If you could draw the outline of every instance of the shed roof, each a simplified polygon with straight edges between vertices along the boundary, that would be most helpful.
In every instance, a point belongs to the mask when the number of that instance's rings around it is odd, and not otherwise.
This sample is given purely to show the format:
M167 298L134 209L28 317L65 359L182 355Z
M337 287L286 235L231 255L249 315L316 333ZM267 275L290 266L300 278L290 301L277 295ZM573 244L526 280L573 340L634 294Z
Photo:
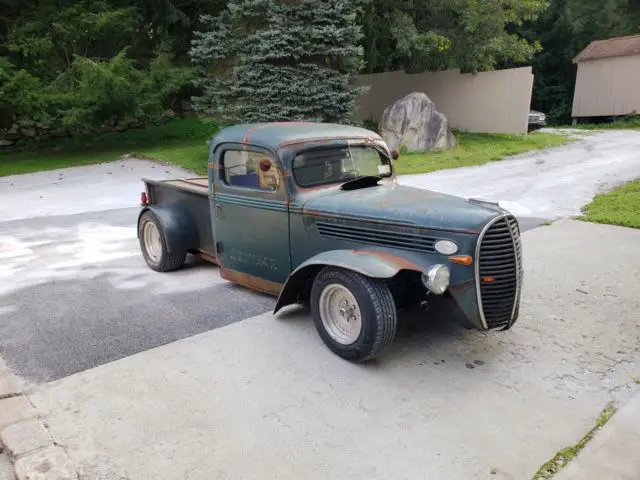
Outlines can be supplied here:
M214 136L213 143L227 142L252 144L275 150L288 144L312 142L320 140L345 139L362 139L381 140L379 135L367 129L345 125L326 123L304 122L275 122L270 123L242 124L224 128Z
M640 35L620 37L610 39L593 41L573 59L574 63L584 62L584 61L615 57L625 56L640 55Z

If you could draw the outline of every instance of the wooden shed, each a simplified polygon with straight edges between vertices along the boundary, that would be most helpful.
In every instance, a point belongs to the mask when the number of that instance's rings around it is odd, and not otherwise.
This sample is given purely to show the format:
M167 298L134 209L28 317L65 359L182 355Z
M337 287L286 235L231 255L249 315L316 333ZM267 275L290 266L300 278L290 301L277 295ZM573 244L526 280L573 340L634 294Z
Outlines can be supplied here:
M589 117L612 117L640 113L640 35L593 41L572 60L577 66L577 74L572 113L574 119Z

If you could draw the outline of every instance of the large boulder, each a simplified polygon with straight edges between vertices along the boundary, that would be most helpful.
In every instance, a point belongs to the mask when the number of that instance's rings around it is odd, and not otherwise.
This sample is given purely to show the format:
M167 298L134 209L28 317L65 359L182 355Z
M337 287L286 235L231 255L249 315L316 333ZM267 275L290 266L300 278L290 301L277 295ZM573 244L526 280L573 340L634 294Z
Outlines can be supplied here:
M391 150L404 148L409 152L422 152L430 150L447 150L456 147L456 139L452 132L447 119L444 115L436 110L435 105L426 94L416 92L408 95L386 108L382 116L379 127L381 135Z

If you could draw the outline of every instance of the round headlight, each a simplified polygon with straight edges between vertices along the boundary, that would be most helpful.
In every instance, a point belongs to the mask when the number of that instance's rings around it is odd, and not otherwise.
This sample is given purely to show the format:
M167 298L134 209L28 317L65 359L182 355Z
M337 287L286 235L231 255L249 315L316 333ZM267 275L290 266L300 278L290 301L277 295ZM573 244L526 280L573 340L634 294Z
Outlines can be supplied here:
M448 240L440 240L435 243L434 247L437 252L446 255L451 255L455 254L458 250L457 244L452 241Z
M422 275L422 280L426 288L431 292L437 295L443 295L449 286L450 280L450 271L448 267L444 265L435 265Z

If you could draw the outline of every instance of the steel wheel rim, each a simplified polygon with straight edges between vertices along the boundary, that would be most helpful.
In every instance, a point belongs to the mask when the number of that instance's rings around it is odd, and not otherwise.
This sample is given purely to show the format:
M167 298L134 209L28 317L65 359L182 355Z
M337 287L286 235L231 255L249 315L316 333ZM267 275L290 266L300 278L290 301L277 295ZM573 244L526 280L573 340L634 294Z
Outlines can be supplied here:
M338 284L332 284L325 287L322 292L319 301L319 312L325 330L333 340L342 345L350 345L356 342L360 335L362 327L362 318L358 303L352 293L345 286Z
M155 224L149 221L145 223L143 230L143 237L145 248L150 259L155 263L159 263L162 253L162 242L159 230Z

